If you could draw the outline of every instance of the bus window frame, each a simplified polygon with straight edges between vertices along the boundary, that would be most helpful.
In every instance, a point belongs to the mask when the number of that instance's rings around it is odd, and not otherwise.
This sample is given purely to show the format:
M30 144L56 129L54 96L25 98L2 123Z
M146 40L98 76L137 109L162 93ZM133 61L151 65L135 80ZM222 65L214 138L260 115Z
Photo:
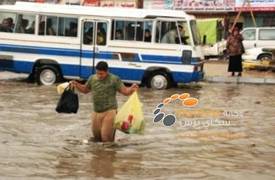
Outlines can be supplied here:
M112 19L102 18L98 19L100 18L94 18L83 16L78 18L80 26L78 26L78 34L80 39L79 43L83 45L84 44L83 42L83 38L84 22L90 21L91 23L91 21L95 22L96 26L95 27L97 30L97 23L100 22L105 22L107 23L106 38L106 45L97 45L95 42L95 46L100 47L107 47L109 45L109 41L111 37L111 29L110 31Z
M146 19L138 18L128 18L130 19L124 18L111 18L110 21L111 21L110 28L115 28L110 30L111 35L109 40L111 41L115 41L117 42L118 41L129 42L146 43L152 43L153 41L153 35L154 25L155 19L148 19L144 18ZM124 40L119 40L115 39L116 25L116 21L120 21L129 22L129 21L137 23L140 22L151 22L152 24L151 36L152 36L151 42L147 42L143 41L145 32L144 26L143 29L142 29L143 31L143 36L142 40L138 41L137 39L136 41L136 30L135 33L135 37L134 35L135 40L128 40L122 39ZM112 33L113 31L113 35ZM113 36L113 40L112 38ZM112 24L113 23L115 24Z
M37 32L34 34L40 37L44 37L59 38L71 38L75 39L80 38L80 35L81 31L80 33L81 28L79 24L81 23L80 18L81 20L81 16L75 16L75 17L67 15L53 14L45 13L43 14L39 13L35 15L37 15L37 23L36 21L37 27L36 27ZM39 24L42 16L45 16L47 18L49 16L53 16L57 17L57 24L59 23L59 18L73 18L77 19L77 36L59 36L58 33L58 26L57 26L57 30L56 35L48 35L45 33L43 34L45 35L39 35ZM46 25L44 31L45 32L46 32Z
M98 46L102 47L106 47L108 44L108 27L110 27L109 21L100 20L96 20L95 23L96 24L95 29L96 30L95 37L96 37L95 41L95 45L98 47ZM98 23L106 23L107 26L105 34L105 45L102 45L98 44L97 40L98 38Z
M190 33L191 36L190 36L192 40L192 42L191 42L193 46L200 46L201 45L201 41L200 43L201 39L200 34L198 30L198 28L197 21L193 19L194 20L190 20L189 23L188 27L190 30L189 29ZM194 36L193 31L192 24L190 23L195 22L196 24L196 31L198 32L196 32L198 36L197 38L198 42L197 44L194 39L195 34Z
M157 26L158 22L166 21L167 22L176 22L177 25L179 21L180 22L186 22L187 26L188 29L185 30L189 32L188 33L190 37L189 37L191 41L189 45L190 46L194 46L193 37L191 30L190 32L191 28L190 25L191 20L184 18L166 18L160 17L162 18L155 18L154 21L155 19L154 30L154 34L152 34L153 38L153 43L160 45L181 45L187 46L183 44L182 44L181 39L180 41L181 43L179 44L171 44L161 43L160 36L158 42L156 40ZM177 27L177 32L179 36L179 31ZM160 34L162 33L160 32L159 32Z

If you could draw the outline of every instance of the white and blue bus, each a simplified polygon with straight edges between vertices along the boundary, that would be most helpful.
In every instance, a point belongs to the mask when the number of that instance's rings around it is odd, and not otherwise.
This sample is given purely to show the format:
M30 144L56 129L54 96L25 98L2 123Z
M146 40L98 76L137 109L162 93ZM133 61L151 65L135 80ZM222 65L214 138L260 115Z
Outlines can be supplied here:
M166 10L153 10L137 9L90 7L70 5L42 4L38 3L17 2L15 5L0 5L0 69L10 71L21 73L27 73L38 82L45 85L51 85L63 78L70 78L87 79L91 74L95 73L94 67L97 62L103 60L109 63L110 72L119 76L124 82L131 83L143 83L149 87L160 89L169 88L172 84L185 83L202 80L203 76L203 63L201 60L203 56L201 51L199 34L196 28L196 21L194 17L186 14L182 11Z

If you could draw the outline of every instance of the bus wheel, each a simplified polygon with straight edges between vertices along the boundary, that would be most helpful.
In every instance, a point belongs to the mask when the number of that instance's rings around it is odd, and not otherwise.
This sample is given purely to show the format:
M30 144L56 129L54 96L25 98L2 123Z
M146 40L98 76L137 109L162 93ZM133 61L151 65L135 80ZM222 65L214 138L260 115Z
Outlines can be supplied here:
M151 88L160 90L169 88L171 83L171 81L167 74L165 73L156 73L154 74L153 74L149 80L149 82L147 84L148 87Z
M45 66L39 67L37 74L37 83L43 85L52 85L58 81L59 79L59 72L57 68L53 66L43 65Z

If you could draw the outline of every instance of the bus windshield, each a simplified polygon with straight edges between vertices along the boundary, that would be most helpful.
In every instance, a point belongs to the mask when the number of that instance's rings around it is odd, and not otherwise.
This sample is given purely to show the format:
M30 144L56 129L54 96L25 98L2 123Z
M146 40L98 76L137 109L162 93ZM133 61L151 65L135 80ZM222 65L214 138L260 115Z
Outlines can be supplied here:
M182 37L179 39L180 43L180 44L189 45L191 45L191 42L188 25L186 21L178 21L177 23L178 35L179 33L178 37Z
M191 30L194 42L194 45L200 45L201 43L201 41L199 40L201 40L199 32L197 28L197 25L195 20L191 20L190 23Z

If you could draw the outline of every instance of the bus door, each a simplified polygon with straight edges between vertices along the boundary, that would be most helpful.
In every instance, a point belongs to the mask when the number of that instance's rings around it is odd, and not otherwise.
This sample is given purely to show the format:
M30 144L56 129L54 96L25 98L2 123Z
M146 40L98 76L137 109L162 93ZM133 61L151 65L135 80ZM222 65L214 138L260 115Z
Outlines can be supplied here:
M83 20L82 23L82 30L81 43L80 72L80 76L83 78L87 79L90 75L95 73L95 66L98 60L106 60L104 59L104 55L102 52L106 49L107 31L107 27L108 23L107 21L93 20Z

